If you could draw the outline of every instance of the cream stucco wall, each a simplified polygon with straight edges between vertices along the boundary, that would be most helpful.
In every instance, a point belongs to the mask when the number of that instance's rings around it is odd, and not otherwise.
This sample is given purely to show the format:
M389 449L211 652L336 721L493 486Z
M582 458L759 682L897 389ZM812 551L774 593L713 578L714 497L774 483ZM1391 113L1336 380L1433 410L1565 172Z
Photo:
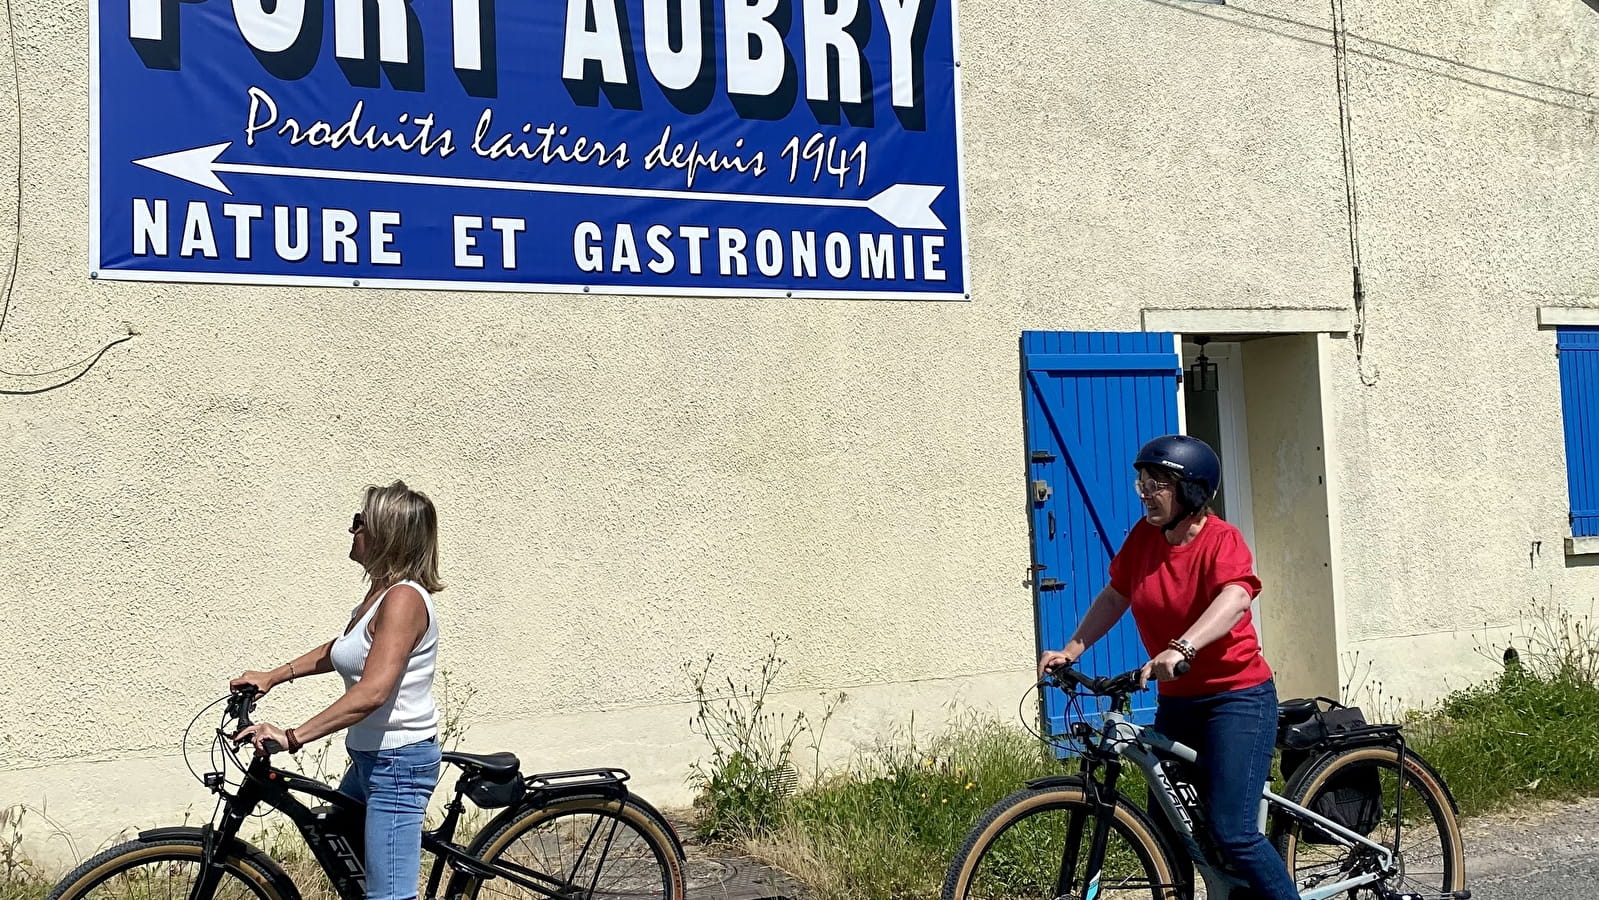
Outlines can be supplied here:
M1593 117L1599 62L1594 37L1599 15L1585 5L1468 3L1442 7L1413 4L1350 5L1351 30L1384 41L1351 60L1362 181L1365 257L1371 275L1368 388L1349 364L1333 369L1339 456L1348 642L1343 662L1372 666L1370 673L1348 673L1382 684L1386 696L1420 701L1490 671L1494 661L1473 651L1486 632L1498 638L1536 598L1586 611L1599 588L1592 568L1570 565L1561 552L1568 506L1553 333L1534 328L1538 304L1599 306L1599 276L1573 259L1571 250L1599 239L1599 195L1588 173L1597 158ZM1514 34L1515 50L1496 43Z
M1226 9L1144 0L1077 0L1029 6L966 0L961 18L973 301L950 304L514 295L97 283L86 278L87 26L83 7L15 0L22 102L22 241L0 368L29 373L84 356L129 322L139 332L69 387L0 397L0 609L0 800L42 804L89 847L120 827L164 821L204 799L174 751L183 724L241 667L274 664L333 633L360 593L342 531L362 484L399 475L433 494L443 516L445 665L476 689L470 747L520 750L533 766L612 763L638 771L641 791L666 804L688 800L682 777L695 753L683 664L709 654L754 661L770 632L787 635L789 702L842 688L853 697L830 733L839 754L898 723L941 716L950 697L1009 716L1028 681L1033 641L1015 345L1021 329L1138 330L1146 308L1346 308L1349 289L1336 112L1322 11L1284 0L1239 0ZM1365 382L1345 338L1326 355L1348 642L1396 693L1421 700L1488 668L1468 651L1473 626L1509 623L1530 596L1577 602L1599 593L1599 568L1568 568L1560 550L1566 505L1552 336L1534 326L1538 304L1599 305L1599 278L1580 252L1599 236L1593 123L1599 17L1582 4L1350 2L1357 144L1370 303ZM300 685L267 707L285 719L310 711L333 687ZM18 164L18 138L9 116L0 116L0 172ZM0 375L0 390L28 391L53 380Z

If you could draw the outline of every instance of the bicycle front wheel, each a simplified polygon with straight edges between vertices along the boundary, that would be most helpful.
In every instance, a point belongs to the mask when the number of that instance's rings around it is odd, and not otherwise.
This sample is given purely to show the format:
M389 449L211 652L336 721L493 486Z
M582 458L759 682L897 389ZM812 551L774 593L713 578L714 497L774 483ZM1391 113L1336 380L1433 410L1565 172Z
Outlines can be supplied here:
M1080 785L1027 788L1000 801L977 822L947 871L942 900L1052 900L1063 897L1114 900L1169 900L1186 894L1176 877L1169 853L1145 815L1124 798L1118 798L1110 823L1104 862L1097 877L1086 870L1096 817L1094 809Z
M1389 849L1394 855L1395 874L1383 880L1388 891L1433 896L1445 895L1465 888L1463 843L1454 808L1440 777L1420 758L1407 750L1402 763L1396 747L1368 746L1327 755L1298 775L1283 793L1287 798L1324 816L1337 810L1344 824ZM1311 822L1291 818L1280 821L1273 838L1300 890L1379 872L1379 853L1363 844L1350 845ZM1375 883L1350 894L1354 898L1381 897L1383 893Z
M502 876L486 880L468 877L460 887L462 900L540 900L551 897L572 900L682 900L685 892L683 869L674 844L654 818L630 803L596 796L574 798L531 809L473 842L473 853L486 863L504 868L541 889L536 890Z
M81 864L58 883L47 896L47 900L163 900L187 897L201 873L203 847L198 839L178 838L130 841L110 849ZM213 900L299 900L299 893L290 879L262 852L239 844L217 861L223 869Z

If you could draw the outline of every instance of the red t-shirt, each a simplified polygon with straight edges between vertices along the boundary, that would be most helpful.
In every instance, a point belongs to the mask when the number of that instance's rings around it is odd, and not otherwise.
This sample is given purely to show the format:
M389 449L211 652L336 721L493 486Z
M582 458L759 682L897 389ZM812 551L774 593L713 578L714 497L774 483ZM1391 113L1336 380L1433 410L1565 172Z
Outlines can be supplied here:
M1111 588L1130 600L1133 617L1143 643L1151 658L1167 649L1170 641L1181 636L1197 621L1225 586L1238 583L1253 597L1258 596L1262 584L1254 572L1252 555L1238 528L1211 514L1194 540L1183 546L1170 545L1161 529L1140 518L1110 565ZM1228 634L1199 650L1187 674L1158 685L1160 695L1179 697L1200 696L1257 686L1273 676L1263 656L1248 610Z

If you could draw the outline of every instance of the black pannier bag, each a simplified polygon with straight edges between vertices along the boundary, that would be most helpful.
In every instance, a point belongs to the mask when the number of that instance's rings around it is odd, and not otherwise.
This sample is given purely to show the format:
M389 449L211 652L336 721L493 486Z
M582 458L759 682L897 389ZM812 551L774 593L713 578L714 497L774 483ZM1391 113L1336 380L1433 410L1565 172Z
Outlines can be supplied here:
M467 797L478 806L485 809L501 808L513 805L523 798L526 788L524 780L519 771L514 770L506 773L492 773L480 772L469 777L465 790Z
M1301 767L1321 751L1356 738L1386 733L1397 735L1397 728L1374 727L1369 725L1358 707L1347 707L1325 698L1290 700L1280 704L1277 743L1281 751L1281 768L1285 781L1291 780ZM1355 767L1336 774L1323 784L1307 808L1320 815L1362 836L1369 836L1381 820L1382 808L1381 770L1377 765ZM1301 833L1301 838L1312 844L1339 843L1324 830L1308 822Z

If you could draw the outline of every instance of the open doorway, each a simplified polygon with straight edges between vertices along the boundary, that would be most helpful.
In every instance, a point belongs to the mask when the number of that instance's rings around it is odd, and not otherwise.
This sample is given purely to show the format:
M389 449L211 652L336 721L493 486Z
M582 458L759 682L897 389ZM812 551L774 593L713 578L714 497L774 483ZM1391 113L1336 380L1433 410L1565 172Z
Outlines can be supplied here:
M1335 696L1338 689L1336 608L1338 599L1330 505L1322 394L1326 335L1302 334L1184 334L1181 355L1185 371L1181 404L1188 433L1211 444L1222 460L1223 478L1217 508L1222 517L1239 528L1253 550L1264 590L1255 603L1253 618L1265 653L1275 671L1282 696Z

